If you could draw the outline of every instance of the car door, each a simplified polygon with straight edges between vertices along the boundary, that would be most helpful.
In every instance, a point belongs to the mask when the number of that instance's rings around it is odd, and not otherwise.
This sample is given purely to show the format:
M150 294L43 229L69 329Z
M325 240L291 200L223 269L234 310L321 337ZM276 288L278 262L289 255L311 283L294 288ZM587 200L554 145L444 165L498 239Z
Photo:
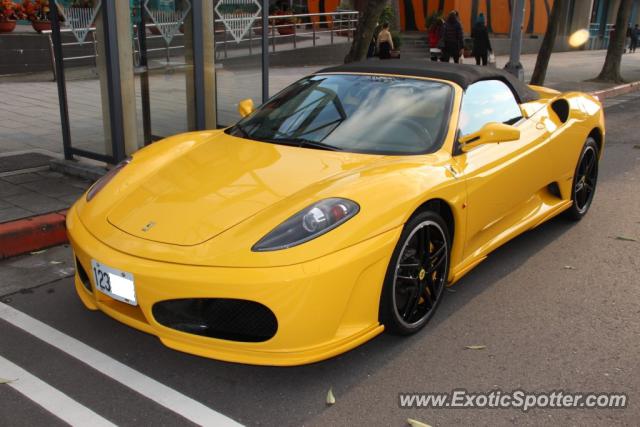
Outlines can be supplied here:
M520 139L513 141L481 145L468 152L457 155L456 160L465 179L467 192L467 228L464 258L480 256L505 239L508 230L529 215L533 214L540 205L540 198L535 196L551 182L552 167L547 155L548 151L547 144L549 133L536 116L526 119L522 117L522 111L511 90L504 82L497 80L486 80L470 85L463 96L459 122L459 135L463 136L477 131L490 121L512 125L520 129Z

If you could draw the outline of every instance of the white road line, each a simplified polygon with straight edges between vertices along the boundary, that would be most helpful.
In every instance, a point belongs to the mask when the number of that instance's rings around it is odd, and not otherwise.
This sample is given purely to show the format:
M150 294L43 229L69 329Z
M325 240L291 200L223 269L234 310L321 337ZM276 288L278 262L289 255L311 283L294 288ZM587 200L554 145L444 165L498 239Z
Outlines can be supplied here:
M233 420L194 400L98 351L78 340L65 334L34 318L3 303L0 303L0 318L66 353L147 398L197 424L205 426L242 426Z
M0 356L0 373L4 378L12 380L8 385L42 407L49 412L72 426L87 426L98 427L103 426L108 427L115 426L114 424L94 412L71 398L28 372L19 366Z

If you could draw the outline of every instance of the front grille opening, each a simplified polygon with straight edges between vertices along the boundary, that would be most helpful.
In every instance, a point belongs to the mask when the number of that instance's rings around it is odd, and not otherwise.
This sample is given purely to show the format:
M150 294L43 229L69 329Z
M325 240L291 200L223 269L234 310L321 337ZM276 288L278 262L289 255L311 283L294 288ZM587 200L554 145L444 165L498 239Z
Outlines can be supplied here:
M76 269L79 277L83 285L88 292L92 292L92 289L90 281L88 276L82 265L78 259L77 257L76 259Z
M156 321L164 326L184 332L207 337L244 342L261 342L266 341L274 336L277 330L277 320L273 312L265 306L259 303L246 300L219 298L196 298L192 299L180 299L157 302L152 309L152 313Z

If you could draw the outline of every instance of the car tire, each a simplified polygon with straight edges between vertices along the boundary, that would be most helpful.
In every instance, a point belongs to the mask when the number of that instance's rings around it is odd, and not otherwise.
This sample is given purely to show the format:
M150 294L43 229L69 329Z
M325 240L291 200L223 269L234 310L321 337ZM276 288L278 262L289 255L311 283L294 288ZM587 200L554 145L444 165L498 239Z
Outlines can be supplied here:
M379 319L389 333L400 335L410 335L422 329L434 314L442 298L448 277L451 248L451 239L447 225L439 214L430 210L417 211L405 225L391 258L386 274L380 301Z
M567 211L565 216L572 221L579 221L586 215L592 203L596 189L598 175L599 149L597 143L593 138L589 137L586 141L581 152L574 174L572 185L572 190L571 199L573 203Z

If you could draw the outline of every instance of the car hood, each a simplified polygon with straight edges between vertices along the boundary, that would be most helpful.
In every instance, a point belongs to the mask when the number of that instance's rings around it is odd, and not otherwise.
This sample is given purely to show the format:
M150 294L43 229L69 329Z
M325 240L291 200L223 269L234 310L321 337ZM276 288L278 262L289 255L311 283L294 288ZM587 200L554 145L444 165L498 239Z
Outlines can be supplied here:
M147 240L175 245L190 246L201 244L279 201L303 190L310 185L342 173L349 172L377 161L381 156L326 151L278 145L239 138L222 133L217 133L207 141L181 153L170 161L160 165L153 173L146 171L135 187L123 192L109 211L107 216L109 223L126 233ZM129 167L134 168L136 164L135 159Z

